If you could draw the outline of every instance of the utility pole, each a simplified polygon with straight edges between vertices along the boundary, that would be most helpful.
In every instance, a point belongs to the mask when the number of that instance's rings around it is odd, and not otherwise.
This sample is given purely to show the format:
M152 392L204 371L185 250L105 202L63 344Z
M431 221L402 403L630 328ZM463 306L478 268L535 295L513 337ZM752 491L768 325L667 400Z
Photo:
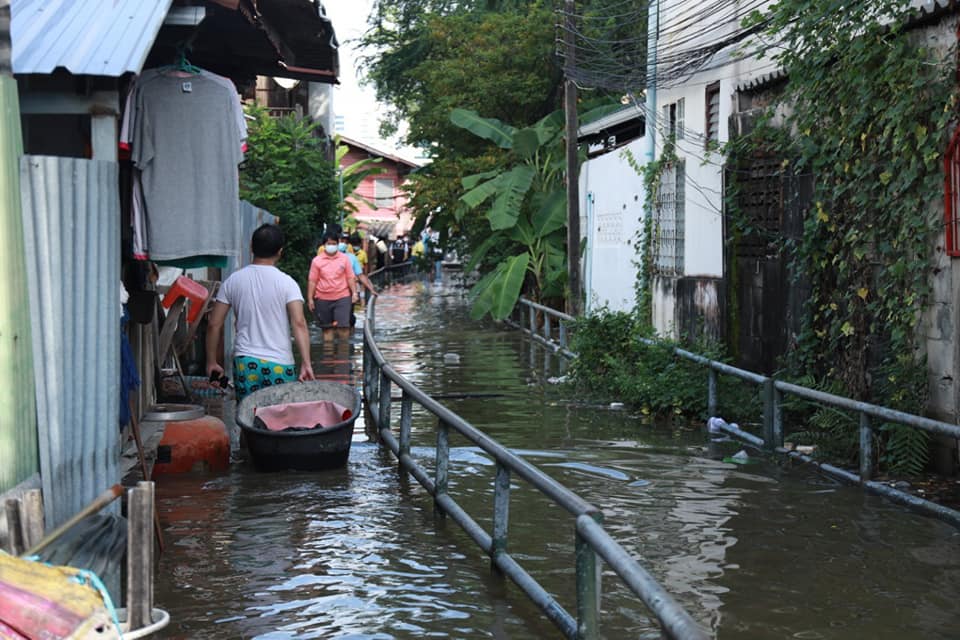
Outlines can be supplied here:
M577 139L578 135L577 88L569 73L565 73L564 86L565 131L566 141L567 207L567 232L569 296L567 302L567 311L570 315L579 316L581 307L580 240L580 221L578 147ZM571 70L575 65L574 18L575 0L565 0L564 41L566 60L566 69Z

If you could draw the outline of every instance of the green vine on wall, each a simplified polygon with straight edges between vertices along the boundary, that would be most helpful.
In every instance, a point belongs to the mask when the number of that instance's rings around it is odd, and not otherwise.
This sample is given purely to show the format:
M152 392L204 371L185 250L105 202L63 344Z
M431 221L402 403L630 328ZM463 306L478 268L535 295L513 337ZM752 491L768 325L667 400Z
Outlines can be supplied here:
M656 231L654 220L655 203L664 171L677 161L675 146L671 144L667 146L660 158L641 165L629 149L622 150L622 156L633 170L642 176L645 195L645 215L635 241L637 260L634 264L637 268L634 287L636 303L635 311L639 324L647 335L653 334L653 299L652 284L653 264L653 237Z
M942 222L936 202L943 196L942 156L950 127L956 116L955 52L949 47L931 48L920 31L907 31L906 0L879 0L845 4L839 12L834 0L779 0L765 15L753 14L747 25L766 23L766 42L774 38L781 44L773 56L789 77L782 99L767 110L765 122L746 137L731 143L728 153L770 148L793 163L792 172L813 174L815 187L814 207L806 214L802 236L793 253L793 269L811 284L805 324L792 360L792 374L812 376L823 384L838 383L848 395L916 413L925 411L927 382L923 356L922 316L931 301L932 257ZM918 441L911 431L884 427L888 449L906 462L903 470L918 471L926 457L926 440Z

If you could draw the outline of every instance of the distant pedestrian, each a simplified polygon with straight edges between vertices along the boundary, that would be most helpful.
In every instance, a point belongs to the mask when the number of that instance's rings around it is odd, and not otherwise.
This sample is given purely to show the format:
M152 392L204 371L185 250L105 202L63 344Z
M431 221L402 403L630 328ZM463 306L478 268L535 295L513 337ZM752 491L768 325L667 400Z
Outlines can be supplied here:
M400 236L391 244L391 259L393 264L399 264L407 262L410 257L410 247L406 236Z
M311 362L309 333L303 311L303 297L295 280L275 267L282 254L285 238L282 230L276 225L264 224L254 232L251 239L252 263L230 275L221 285L208 318L206 341L207 374L217 384L225 384L224 369L216 358L227 313L234 309L236 335L234 347L233 370L237 401L259 389L296 380L305 381L314 379ZM290 342L291 329L301 360L299 378L295 373L295 364Z
M354 270L346 253L341 253L339 249L339 240L337 232L329 232L324 236L323 253L312 259L308 279L308 307L319 325L324 328L325 333L332 328L345 331L349 331L351 307L359 298Z

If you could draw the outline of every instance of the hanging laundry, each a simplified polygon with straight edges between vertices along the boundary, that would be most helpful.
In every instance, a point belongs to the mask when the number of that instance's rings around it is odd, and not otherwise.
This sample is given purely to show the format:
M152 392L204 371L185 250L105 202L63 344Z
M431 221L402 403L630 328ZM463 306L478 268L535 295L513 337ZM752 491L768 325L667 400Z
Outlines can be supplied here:
M163 69L146 70L129 94L122 124L120 146L130 149L135 168L132 199L133 253L137 259L176 260L202 255L226 257L236 255L239 249L238 190L237 166L242 160L247 132L239 97L231 80L203 70L198 74L171 75Z

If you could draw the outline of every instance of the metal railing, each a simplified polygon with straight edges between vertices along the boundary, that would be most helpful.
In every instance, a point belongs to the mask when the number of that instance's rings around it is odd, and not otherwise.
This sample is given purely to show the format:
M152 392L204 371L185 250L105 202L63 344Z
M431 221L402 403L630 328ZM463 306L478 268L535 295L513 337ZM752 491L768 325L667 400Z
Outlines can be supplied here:
M546 306L521 297L518 302L513 315L518 316L509 318L505 321L518 328L536 341L568 358L574 358L576 354L569 351L568 345L570 336L569 325L575 321L574 317ZM543 324L537 323L537 312L541 312L543 319Z
M712 423L719 429L759 448L791 457L816 466L829 475L846 482L857 484L872 492L924 514L936 517L960 528L960 512L872 480L876 459L874 447L875 421L898 424L930 433L960 439L960 426L812 389L746 370L713 360L675 346L672 351L678 356L707 368L707 410L709 416L716 416L719 397L718 375L724 374L760 387L763 405L762 424L762 437L758 437L722 420ZM856 413L859 418L859 457L858 474L815 460L810 456L784 448L783 404L787 395L827 406ZM525 306L529 315L529 328L522 327L523 331L567 357L577 357L566 346L566 332L562 333L564 342L553 342L547 318L559 318L566 324L575 320L571 316L521 298L516 308L523 315ZM535 316L536 310L544 313L544 331L538 333ZM638 338L641 342L653 346L663 344L648 338Z
M399 467L414 477L433 497L436 511L452 518L491 559L493 566L512 580L569 639L591 639L599 638L600 564L596 558L601 558L646 605L659 622L666 638L700 640L710 637L640 564L629 555L603 528L601 512L539 469L501 445L427 394L396 371L385 359L375 341L375 299L368 304L364 329L363 368L363 390L369 418L375 426L381 440L398 459ZM576 616L568 611L508 552L511 482L521 478L573 517L575 533ZM488 532L460 506L448 490L450 475L450 436L452 432L459 434L491 456L497 466L492 494L493 512L492 530ZM432 477L410 454L412 419L414 403L437 418L434 473ZM399 436L393 434L392 384L401 390L399 426Z

